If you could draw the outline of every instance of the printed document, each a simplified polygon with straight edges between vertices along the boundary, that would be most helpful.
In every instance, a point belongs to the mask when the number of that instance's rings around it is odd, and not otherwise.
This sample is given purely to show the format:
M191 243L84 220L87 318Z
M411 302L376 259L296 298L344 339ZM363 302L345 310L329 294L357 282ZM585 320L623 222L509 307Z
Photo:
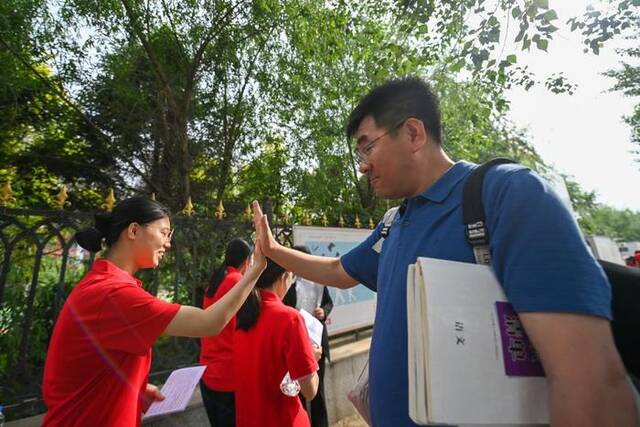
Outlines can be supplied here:
M301 313L306 325L307 330L310 338L317 346L321 346L322 339L323 325L320 321L311 314L304 309L300 309L300 313Z
M192 396L195 388L207 367L204 366L191 367L178 369L172 372L160 391L166 398L162 401L157 401L152 404L142 418L144 420L167 414L184 411Z

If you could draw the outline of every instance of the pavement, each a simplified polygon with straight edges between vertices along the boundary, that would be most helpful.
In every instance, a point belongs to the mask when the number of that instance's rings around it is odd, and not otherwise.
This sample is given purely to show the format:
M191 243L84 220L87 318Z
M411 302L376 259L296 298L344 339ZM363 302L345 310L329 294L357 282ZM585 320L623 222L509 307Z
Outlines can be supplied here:
M369 427L366 423L358 414L342 419L331 426L332 427Z

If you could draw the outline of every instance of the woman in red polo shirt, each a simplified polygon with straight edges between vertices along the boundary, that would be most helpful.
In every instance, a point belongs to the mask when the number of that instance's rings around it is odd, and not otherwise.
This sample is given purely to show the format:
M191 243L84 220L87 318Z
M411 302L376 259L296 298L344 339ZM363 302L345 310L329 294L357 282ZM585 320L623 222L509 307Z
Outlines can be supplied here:
M156 268L170 245L172 231L168 209L154 201L139 196L121 201L110 214L97 215L95 227L76 234L76 240L82 247L93 252L101 250L103 238L108 248L107 256L96 261L89 272L75 287L67 299L55 325L46 359L43 386L44 401L49 409L43 421L45 426L140 426L143 407L149 401L163 399L157 388L147 384L153 342L161 335L200 337L218 334L233 316L251 290L266 261L257 247L254 262L237 285L215 304L206 310L164 302L147 293L134 275L141 268Z
M218 336L201 338L201 345L200 364L207 367L200 383L201 394L210 424L216 427L235 427L235 421L234 378L233 373L233 340L236 323L234 316ZM205 294L203 305L205 309L216 302L239 282L251 261L251 246L245 241L241 239L232 239L227 246L223 264L213 275Z
M247 299L237 314L237 329L234 338L234 361L236 416L237 427L254 426L267 427L310 426L309 419L298 397L285 395L280 388L280 384L287 373L300 384L300 391L307 400L311 400L316 394L318 385L317 362L321 354L320 348L313 348L302 317L298 311L283 304L282 300L293 280L293 275L268 258L266 268L256 283L256 288Z

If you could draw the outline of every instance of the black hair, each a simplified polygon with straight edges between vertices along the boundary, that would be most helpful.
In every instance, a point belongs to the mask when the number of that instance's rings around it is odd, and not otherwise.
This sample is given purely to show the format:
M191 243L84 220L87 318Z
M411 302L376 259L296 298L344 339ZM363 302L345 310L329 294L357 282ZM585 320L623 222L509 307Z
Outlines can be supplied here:
M95 226L80 231L75 234L75 241L83 248L91 252L99 252L102 248L102 241L105 240L107 247L111 247L118 239L122 231L134 222L143 225L166 217L170 219L170 212L168 208L153 200L145 197L133 197L124 200L117 204L111 213L99 213L95 215Z
M296 284L293 284L284 296L282 300L285 305L295 308L297 303L297 293ZM307 254L311 254L310 249L305 245L295 245L291 248Z
M296 250L300 251L307 254L311 254L311 252L309 248L305 245L294 245L292 248Z
M245 301L237 313L236 317L237 321L236 328L247 331L257 322L260 312L262 302L260 296L259 289L263 289L271 287L288 271L267 257L267 266L258 279L254 288Z
M438 97L428 83L416 77L408 77L400 79L392 79L373 89L364 97L360 101L349 117L346 128L347 138L353 137L363 119L367 116L372 116L377 126L395 132L394 128L409 118L416 118L422 121L428 134L437 144L441 144L442 124Z
M236 238L230 241L226 247L224 260L222 264L213 274L210 279L206 293L206 296L210 298L214 296L220 284L226 275L226 269L230 266L237 268L248 259L252 251L251 245L243 239Z

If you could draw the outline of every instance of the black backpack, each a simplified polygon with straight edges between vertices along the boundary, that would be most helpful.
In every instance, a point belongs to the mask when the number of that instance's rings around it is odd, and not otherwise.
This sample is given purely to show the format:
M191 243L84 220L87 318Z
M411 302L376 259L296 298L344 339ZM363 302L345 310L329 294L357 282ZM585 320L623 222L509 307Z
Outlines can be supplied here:
M638 385L637 378L640 378L640 269L617 264L602 260L598 260L610 282L612 291L612 305L613 319L611 325L615 343L627 371ZM515 162L508 159L499 158L488 161L476 168L470 175L463 188L463 215L467 238L473 248L477 264L490 264L489 247L489 236L485 224L485 214L482 199L482 192L484 176L489 169L495 165Z

